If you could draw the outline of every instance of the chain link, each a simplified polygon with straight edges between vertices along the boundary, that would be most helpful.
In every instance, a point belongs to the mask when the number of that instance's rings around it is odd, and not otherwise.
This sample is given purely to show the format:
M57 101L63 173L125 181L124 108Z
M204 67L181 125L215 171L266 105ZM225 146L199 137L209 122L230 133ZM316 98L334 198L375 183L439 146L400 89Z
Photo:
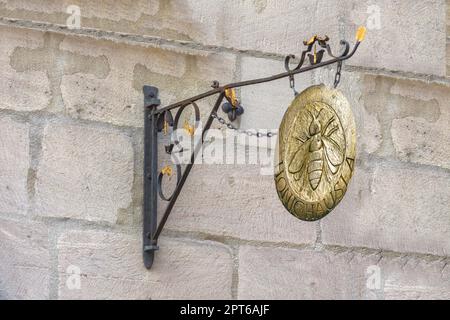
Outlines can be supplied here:
M336 72L334 84L334 88L338 88L337 87L340 82L341 76L342 65L342 61L340 61L337 65L337 72Z
M290 87L293 91L294 92L294 96L297 96L298 94L298 93L295 88L295 80L294 75L290 75L292 76L289 76Z
M217 120L220 124L224 125L229 129L237 131L238 133L245 134L248 136L256 136L257 138L268 137L272 137L277 135L277 133L269 132L265 133L259 132L255 132L251 130L243 130L235 127L232 123L228 122L223 118L219 116L214 111L211 116L212 118Z

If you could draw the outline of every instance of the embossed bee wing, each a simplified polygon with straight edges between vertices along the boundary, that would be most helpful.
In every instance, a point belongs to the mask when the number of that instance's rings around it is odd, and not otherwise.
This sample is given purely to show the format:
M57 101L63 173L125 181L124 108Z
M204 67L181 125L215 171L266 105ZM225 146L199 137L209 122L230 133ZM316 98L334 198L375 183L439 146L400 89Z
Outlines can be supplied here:
M294 175L294 180L296 181L300 180L304 172L306 171L307 167L309 148L311 141L309 137L307 140L303 142L303 144L299 146L299 148L295 153L291 161L290 161L288 169L290 173ZM302 140L298 138L298 140L302 142Z
M344 156L342 148L331 138L326 136L325 135L322 139L324 146L324 152L326 156L327 161L326 161L330 170L333 174L336 174L338 170L340 165L342 164L344 160Z

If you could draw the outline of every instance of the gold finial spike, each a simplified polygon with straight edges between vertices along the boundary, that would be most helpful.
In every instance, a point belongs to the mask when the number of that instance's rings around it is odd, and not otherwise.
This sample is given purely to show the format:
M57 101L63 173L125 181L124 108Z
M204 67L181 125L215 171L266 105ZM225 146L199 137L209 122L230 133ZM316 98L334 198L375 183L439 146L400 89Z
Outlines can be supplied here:
M166 135L167 135L168 131L169 123L165 120L164 119L163 128L163 134Z
M162 168L161 173L164 175L169 175L167 176L171 177L173 173L172 168L173 167L167 166L166 166Z
M194 126L193 128L190 124L189 124L187 120L185 120L184 125L183 127L186 132L191 136L193 136L195 132Z
M317 62L317 49L315 44L314 46L314 64L318 63Z
M225 89L225 94L230 101L232 102L232 106L235 107L238 105L238 101L236 96L236 92L234 88L229 88L231 89Z
M364 40L366 33L367 29L363 26L360 26L357 31L356 35L356 39L358 42L362 42Z
M313 44L316 40L318 36L316 35L314 35L314 36L309 39L310 40L304 41L304 45L309 45Z

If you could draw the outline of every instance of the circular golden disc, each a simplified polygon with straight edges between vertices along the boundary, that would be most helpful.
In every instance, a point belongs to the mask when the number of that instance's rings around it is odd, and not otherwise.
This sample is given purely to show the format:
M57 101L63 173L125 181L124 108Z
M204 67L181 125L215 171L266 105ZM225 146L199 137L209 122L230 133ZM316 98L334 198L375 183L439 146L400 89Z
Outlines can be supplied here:
M276 188L280 199L287 210L297 218L307 221L314 221L322 218L334 209L343 198L353 173L356 148L356 132L353 114L348 101L341 92L323 85L309 87L295 98L286 112L280 125L278 143L278 164L275 169L275 178Z

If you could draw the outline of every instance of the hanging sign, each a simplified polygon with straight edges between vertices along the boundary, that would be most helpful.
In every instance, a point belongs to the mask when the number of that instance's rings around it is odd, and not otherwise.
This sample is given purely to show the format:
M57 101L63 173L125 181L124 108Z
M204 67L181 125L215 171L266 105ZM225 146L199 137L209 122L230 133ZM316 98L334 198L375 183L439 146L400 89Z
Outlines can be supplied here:
M342 199L347 190L354 168L356 144L356 133L354 117L348 101L341 92L323 85L311 86L296 97L287 110L280 126L278 144L278 163L275 173L275 182L279 198L287 210L297 218L307 221L314 221L322 218L334 209Z

